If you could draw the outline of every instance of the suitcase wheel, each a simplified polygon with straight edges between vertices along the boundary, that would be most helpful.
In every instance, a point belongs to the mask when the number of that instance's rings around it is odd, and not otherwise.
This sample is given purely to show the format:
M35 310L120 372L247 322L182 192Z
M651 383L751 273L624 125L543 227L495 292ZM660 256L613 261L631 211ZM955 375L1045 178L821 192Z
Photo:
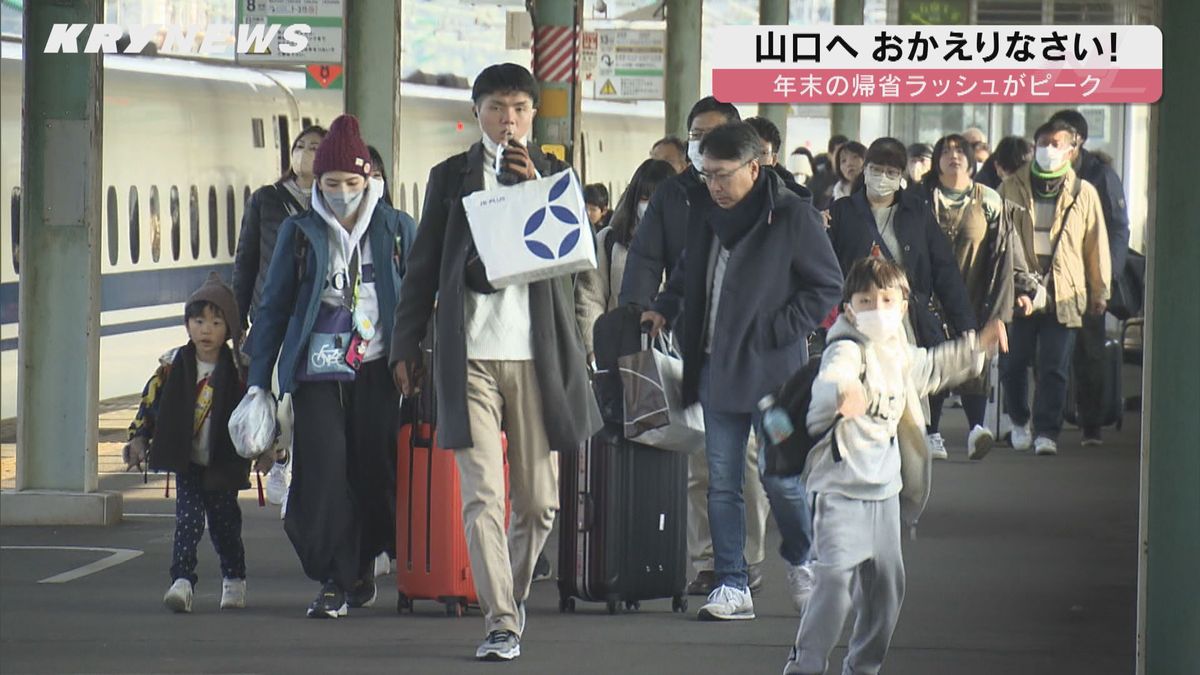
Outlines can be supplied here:
M576 608L574 598L568 597L560 599L559 608L560 613L574 613Z
M445 614L449 617L459 618L463 616L465 608L465 602L456 599L453 599L445 601Z
M686 597L682 596L676 596L672 598L672 612L685 613L688 608L688 601Z
M413 610L413 604L406 594L400 593L397 599L397 613L403 613L406 609L411 613Z
M640 602L636 601L625 601L625 607L626 611L640 611Z
M607 611L610 615L614 615L618 613L619 609L619 604L618 600L614 599L609 599L606 603L606 607Z

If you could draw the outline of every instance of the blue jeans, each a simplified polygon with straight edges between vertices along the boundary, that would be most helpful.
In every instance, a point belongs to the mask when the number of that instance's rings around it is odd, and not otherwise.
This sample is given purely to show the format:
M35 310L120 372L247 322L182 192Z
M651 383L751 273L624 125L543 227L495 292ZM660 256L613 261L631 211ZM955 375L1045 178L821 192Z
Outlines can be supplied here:
M1029 317L1014 318L1009 328L1009 353L1001 355L1000 372L1004 390L1006 408L1015 426L1024 426L1031 420L1031 413L1028 401L1027 369L1035 361L1035 396L1032 414L1034 436L1044 436L1056 440L1062 427L1068 380L1068 368L1071 361L1076 331L1061 324L1051 310Z
M699 395L704 414L707 458L709 471L708 510L714 555L714 568L717 584L746 589L748 582L744 551L746 535L745 508L742 491L746 447L750 429L755 428L762 439L761 416L757 411L744 413L712 412L709 405L709 369L706 361L701 370ZM796 565L806 562L809 558L812 536L812 526L806 491L798 476L784 477L765 475L766 451L764 447L759 454L759 474L782 536L781 554L789 564Z

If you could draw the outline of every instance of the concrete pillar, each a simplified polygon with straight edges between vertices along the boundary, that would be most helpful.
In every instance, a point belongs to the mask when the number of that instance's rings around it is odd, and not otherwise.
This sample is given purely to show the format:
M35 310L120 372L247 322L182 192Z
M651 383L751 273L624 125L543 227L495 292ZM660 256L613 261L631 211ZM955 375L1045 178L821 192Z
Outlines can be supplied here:
M344 46L345 72L344 106L347 113L357 116L364 141L378 149L386 165L387 175L394 181L399 174L399 157L396 151L400 143L400 78L401 0L352 0L347 2ZM392 185L393 193L399 185Z
M860 128L860 104L831 104L831 135L843 134L852 140L859 140ZM836 25L862 25L864 14L864 0L835 0L834 20Z
M98 492L98 403L103 69L101 56L90 54L42 54L53 24L95 24L103 21L103 0L26 3L23 14L24 53L23 142L21 177L23 188L20 262L16 492L3 493L0 517L2 524L112 524L120 521L121 494Z
M561 146L566 161L573 162L577 135L576 104L576 84L578 77L578 3L574 0L533 0L530 5L534 30L534 46L533 73L539 84L540 96L537 116L534 121L533 136L536 143L548 150L554 146Z
M1200 304L1194 299L1200 284L1200 234L1194 214L1200 213L1200 193L1195 189L1194 148L1200 146L1200 133L1195 124L1194 111L1200 108L1200 92L1195 85L1194 26L1200 25L1200 4L1190 0L1162 0L1163 65L1163 97L1157 105L1159 118L1157 153L1157 183L1150 190L1158 216L1150 226L1147 328L1144 352L1142 515L1140 535L1138 673L1200 673L1200 654L1195 647L1200 626L1200 484L1200 415L1200 366L1194 356L1200 328Z
M700 68L702 41L702 0L667 0L666 7L666 70L667 76L664 83L665 95L665 133L687 141L687 116L695 102L700 98L701 86Z
M781 136L781 143L778 149L778 161L785 162L790 149L787 143L787 121L790 108L789 104L758 104L758 115L772 121L779 129ZM760 25L787 25L789 21L789 0L760 0Z

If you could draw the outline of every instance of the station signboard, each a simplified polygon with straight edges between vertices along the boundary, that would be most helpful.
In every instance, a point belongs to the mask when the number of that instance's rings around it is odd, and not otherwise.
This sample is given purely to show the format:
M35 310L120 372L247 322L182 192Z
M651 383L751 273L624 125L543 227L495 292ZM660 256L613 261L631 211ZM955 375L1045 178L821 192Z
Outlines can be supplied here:
M284 63L307 64L341 64L343 58L344 16L345 0L237 0L238 23L252 26L262 24L268 27L278 26L280 32L289 25L306 24L311 27L306 48L294 54L284 54L278 48L278 33L271 42L265 53L239 54L236 61L247 65Z
M663 80L665 69L665 31L661 29L616 29L597 31L597 57L595 73L595 95L597 99L622 100L662 100L664 96Z

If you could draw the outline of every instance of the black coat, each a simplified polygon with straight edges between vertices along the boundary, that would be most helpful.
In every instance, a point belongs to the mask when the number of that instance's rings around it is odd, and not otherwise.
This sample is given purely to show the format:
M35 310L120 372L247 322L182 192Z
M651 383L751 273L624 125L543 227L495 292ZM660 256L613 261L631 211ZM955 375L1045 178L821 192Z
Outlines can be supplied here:
M751 413L762 396L775 390L807 361L807 338L841 298L842 274L825 232L819 212L789 190L774 172L761 173L767 184L766 205L754 224L731 250L721 290L709 361L710 391L717 392L708 403L713 411ZM703 344L710 296L709 262L716 239L709 216L717 207L702 184L689 191L692 206L687 222L687 249L654 306L673 324L682 324L679 333L684 363L683 394L685 405L698 400L700 370L705 357Z
M253 193L245 208L234 261L233 285L243 327L249 325L247 320L259 303L281 223L290 216L307 211L308 205L300 205L280 180L274 184L261 187Z
M1097 191L1105 221L1114 278L1120 278L1123 272L1130 241L1130 228L1122 182L1109 162L1105 161L1099 155L1080 148L1076 172L1082 179L1093 185Z
M938 224L926 197L918 186L897 191L897 210L893 218L893 225L897 239L903 248L903 262L911 289L909 305L911 321L919 346L930 347L947 340L942 324L959 333L976 329L978 324L949 241ZM880 235L864 189L858 189L849 196L836 201L831 208L830 238L844 274L848 272L855 261L870 255L873 245L877 244L888 259L895 259Z
M652 195L646 211L638 225L630 245L619 297L619 304L649 307L662 284L664 270L669 277L684 251L689 209L689 191L703 186L695 169L689 166L684 172L661 183Z
M466 152L452 157L431 168L418 232L407 260L407 269L395 314L390 360L392 367L400 360L414 362L422 357L421 344L436 302L436 341L432 366L438 416L439 446L450 449L472 448L467 401L466 369L467 361L465 323L466 263L473 241L462 197L483 189L483 146L479 141ZM576 320L573 284L569 275L528 284L535 370L542 400L542 414L552 449L573 449L601 428L602 423L589 380L584 349ZM531 144L528 153L543 177L568 167Z

